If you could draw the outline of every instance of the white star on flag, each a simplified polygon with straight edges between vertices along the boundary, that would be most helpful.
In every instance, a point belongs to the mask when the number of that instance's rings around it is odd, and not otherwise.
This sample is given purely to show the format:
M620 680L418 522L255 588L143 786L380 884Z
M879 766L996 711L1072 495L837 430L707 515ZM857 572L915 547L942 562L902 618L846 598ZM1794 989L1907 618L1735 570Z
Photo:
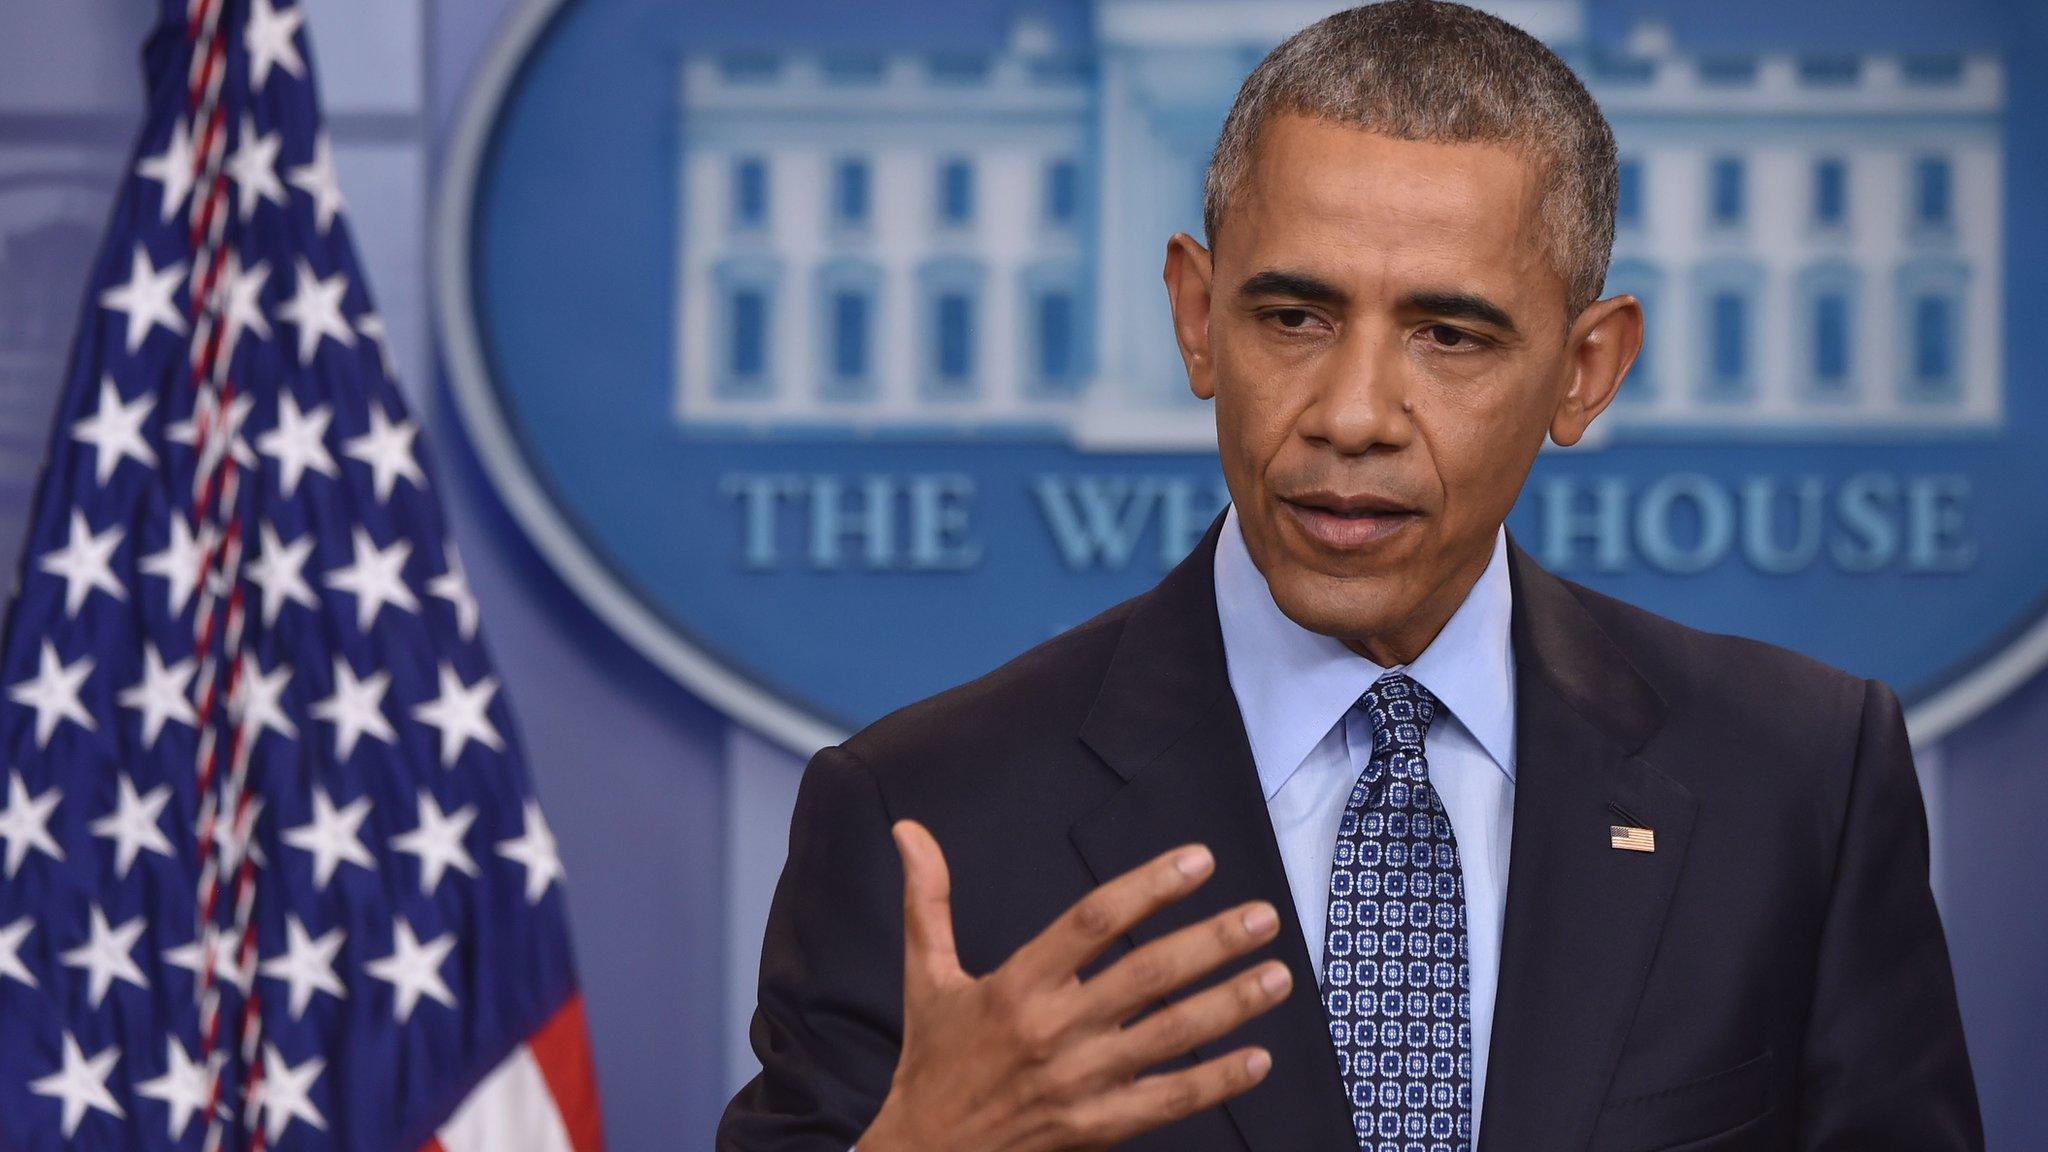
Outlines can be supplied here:
M38 561L39 568L46 573L60 577L65 583L66 616L75 616L93 590L97 589L117 600L126 600L125 590L111 570L111 558L123 538L124 530L116 523L97 535L92 530L82 509L73 508L67 542L62 548L43 554Z
M319 405L309 412L302 412L292 394L286 390L280 397L277 425L257 438L255 448L278 461L281 491L286 498L292 498L303 474L309 469L333 479L339 476L338 467L324 441L333 412L327 405Z
M287 1064L275 1044L265 1043L264 1074L255 1089L255 1104L262 1114L268 1140L273 1146L294 1120L303 1121L317 1130L326 1130L325 1121L310 1100L311 1087L324 1070L325 1060L316 1056L295 1067Z
M273 67L281 69L296 79L304 79L305 68L295 40L304 19L303 13L293 6L278 7L265 0L253 0L248 13L248 22L244 32L244 46L250 60L250 84L259 93L264 89Z
M163 549L142 558L140 568L143 574L164 579L167 583L168 602L172 616L181 616L192 594L196 589L203 553L183 516L169 517L169 539Z
M146 393L125 404L111 375L102 376L97 410L93 415L79 419L73 426L72 438L94 448L95 482L104 486L123 458L133 459L148 468L155 468L157 455L143 434L143 426L155 406L155 398Z
M316 138L313 158L308 164L292 169L288 178L293 185L308 194L313 203L318 231L323 235L328 232L335 217L345 205L335 170L330 136L323 130Z
M345 656L335 656L334 661L334 696L313 702L313 719L324 719L334 727L334 757L344 761L356 748L356 741L365 736L389 745L398 736L383 712L383 698L391 686L391 672L374 672L359 679Z
M308 823L285 831L282 836L283 842L312 854L315 886L324 891L341 862L346 861L374 872L377 866L375 858L360 840L359 829L371 811L371 802L368 796L359 797L343 808L335 808L325 788L316 784L311 792L315 811Z
M195 470L197 477L203 480L227 453L231 452L238 465L253 468L257 459L241 433L253 407L253 399L245 393L235 396L222 416L213 392L201 392L192 417L167 427L165 435L171 441L200 451L200 428L203 422L206 430L204 447Z
M174 1143L180 1142L187 1127L195 1116L202 1115L211 1107L216 1073L224 1053L216 1052L209 1062L211 1066L192 1060L174 1037L166 1037L167 1067L164 1075L136 1084L137 1095L165 1103L168 1107L168 1138Z
M394 423L388 419L381 405L373 402L369 407L370 431L344 442L344 454L370 466L373 474L373 488L380 504L387 502L397 480L402 477L418 488L424 488L425 478L413 452L412 444L419 428L410 418Z
M555 840L537 801L528 798L524 806L524 829L519 837L498 843L497 852L500 856L521 864L526 870L525 894L530 904L538 904L554 881L565 875L558 853Z
M380 315L375 312L365 312L357 317L356 326L358 332L372 341L378 351L380 364L387 380L395 381L397 377L384 323Z
M169 222L178 212L194 185L194 165L193 142L186 120L181 117L174 119L172 131L164 152L143 158L135 165L138 176L159 183L163 189L160 204L160 220Z
M316 276L308 263L302 257L297 260L297 274L293 297L278 307L277 318L293 325L298 330L297 355L301 366L310 364L323 336L331 337L343 346L353 347L356 333L342 314L342 303L348 287L347 273L338 270L330 277L323 279Z
M314 703L311 712L314 718L334 724L337 761L347 761L360 737L367 735L387 745L396 741L396 733L382 710L382 702L391 682L389 671L379 671L363 678L356 676L346 657L337 654L333 659L335 689L333 695Z
M163 811L171 798L171 787L162 783L145 794L138 794L129 775L116 773L118 793L114 811L92 822L88 830L94 835L114 841L117 878L125 879L136 857L144 850L172 859L174 848L159 823Z
M392 837L390 843L392 849L417 856L421 871L421 890L423 895L432 896L448 868L453 868L471 877L479 876L479 869L462 842L479 814L475 805L465 806L451 814L443 811L429 791L421 789L418 795L418 823L415 829Z
M466 745L473 740L500 752L504 747L502 738L486 713L499 685L495 675L486 675L472 685L464 685L452 665L444 661L438 667L439 697L413 707L412 714L421 722L440 730L441 761L444 768L452 768Z
M125 349L132 354L140 347L153 326L161 326L178 335L186 333L186 320L173 298L185 275L185 267L182 262L159 268L154 265L145 247L138 242L132 254L130 278L125 284L103 290L98 302L106 308L126 315Z
M410 613L418 613L419 601L404 580L403 569L411 552L411 543L399 537L386 548L379 549L366 529L359 526L352 530L354 558L350 565L330 571L324 582L327 587L354 594L357 604L357 626L368 633L382 607L387 604Z
M83 656L70 665L62 664L52 643L44 639L40 650L38 675L30 680L19 682L9 688L9 698L36 711L36 735L38 748L45 747L59 724L67 720L90 731L96 729L96 722L80 700L78 692L94 666L92 658Z
M292 602L317 611L319 606L317 595L306 581L302 571L317 542L311 532L289 544L280 540L272 523L266 520L259 526L260 551L248 564L245 572L248 580L260 590L263 621L266 627L273 625L284 603Z
M417 938L408 920L401 916L394 923L393 953L385 957L367 962L363 968L370 976L393 985L395 1018L400 1025L406 1023L423 995L451 1008L457 1007L457 999L438 971L457 943L453 933L447 933L423 944Z
M262 134L258 132L254 119L245 113L242 119L239 144L235 153L228 159L226 168L239 190L239 215L244 222L252 217L260 201L268 200L281 206L287 203L287 194L276 170L277 157L282 145L282 134L277 132Z
M239 684L239 695L230 702L231 719L252 732L246 737L252 744L260 738L264 730L274 730L288 739L298 739L298 730L283 708L281 701L293 672L288 665L280 664L268 674L263 673L254 651L244 651Z
M31 987L38 987L36 978L20 958L20 948L35 925L31 917L25 916L9 924L0 925L0 980L11 979Z
M65 860L64 851L49 831L48 824L62 797L61 791L53 786L39 796L30 796L18 771L9 774L7 807L0 808L0 840L6 840L5 877L12 880L32 848L60 862Z
M146 977L131 953L145 928L145 919L138 915L117 928L109 926L101 908L96 904L90 907L89 937L86 943L61 954L60 961L67 966L81 969L87 974L88 1002L97 1009L116 979L146 990L149 986Z
M446 544L444 550L446 569L444 573L429 580L427 587L429 594L448 603L454 609L459 636L466 641L474 638L478 624L479 608L466 578L466 573L459 555L452 541Z
M271 334L268 318L262 307L261 294L267 283L270 270L268 260L259 260L254 266L244 269L237 253L229 252L224 273L225 321L221 355L231 358L243 332L253 332L262 340L270 340Z
M106 1081L119 1057L119 1048L111 1045L89 1059L85 1057L72 1034L67 1030L63 1035L62 1063L59 1071L30 1083L30 1090L35 1094L59 1100L62 1105L62 1134L68 1140L74 1135L88 1110L99 1111L124 1120L126 1115L107 1087Z
M258 972L264 977L284 981L288 986L290 1011L294 1020L301 1018L315 991L324 992L338 999L346 998L346 988L334 971L333 961L345 941L344 930L337 926L316 939L307 932L296 915L287 917L287 944L285 953L262 963Z
M213 978L246 994L253 981L253 971L239 964L235 949L223 938L217 941L214 951ZM162 956L166 964L193 973L196 977L203 964L204 943L200 938L186 944L164 950ZM232 871L232 867L224 862L222 871Z
M265 802L260 796L251 799L245 809L239 802L243 792L230 786L224 793L221 811L229 816L214 822L212 839L219 857L222 874L232 874L245 854L260 867L267 862L261 845L254 840L254 830Z
M154 641L145 641L143 679L121 691L117 698L119 705L142 713L142 744L145 749L152 749L164 725L173 720L190 727L197 727L196 711L188 695L188 686L196 671L196 659L189 657L167 667Z

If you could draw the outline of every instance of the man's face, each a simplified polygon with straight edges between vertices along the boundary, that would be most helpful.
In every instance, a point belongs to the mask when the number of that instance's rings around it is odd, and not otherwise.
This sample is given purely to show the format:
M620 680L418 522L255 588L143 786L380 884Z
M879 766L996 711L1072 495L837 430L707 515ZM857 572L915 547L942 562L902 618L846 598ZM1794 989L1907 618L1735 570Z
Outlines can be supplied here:
M1306 628L1342 638L1381 663L1404 662L1419 654L1475 581L1547 431L1563 444L1574 443L1610 398L1641 340L1640 311L1629 297L1596 303L1574 318L1566 315L1566 286L1548 254L1537 208L1538 174L1524 155L1502 146L1403 141L1299 115L1281 115L1264 125L1253 171L1222 222L1214 258L1186 235L1174 238L1165 272L1194 393L1215 403L1222 466L1247 545L1284 613Z

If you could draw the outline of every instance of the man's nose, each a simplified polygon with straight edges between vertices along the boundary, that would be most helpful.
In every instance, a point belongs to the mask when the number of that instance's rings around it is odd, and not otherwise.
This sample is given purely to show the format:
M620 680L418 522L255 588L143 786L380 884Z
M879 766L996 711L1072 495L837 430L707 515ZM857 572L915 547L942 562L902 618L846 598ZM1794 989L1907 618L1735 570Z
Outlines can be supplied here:
M1361 455L1375 448L1399 447L1409 441L1415 429L1405 405L1413 402L1408 393L1411 382L1398 333L1353 333L1341 341L1315 381L1315 394L1297 424L1297 431L1305 438L1346 455Z

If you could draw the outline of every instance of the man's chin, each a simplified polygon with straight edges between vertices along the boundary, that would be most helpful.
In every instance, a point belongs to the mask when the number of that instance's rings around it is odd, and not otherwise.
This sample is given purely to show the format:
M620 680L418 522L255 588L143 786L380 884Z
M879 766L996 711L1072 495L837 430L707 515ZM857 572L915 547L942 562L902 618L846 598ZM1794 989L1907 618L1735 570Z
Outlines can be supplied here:
M1380 576L1337 576L1297 570L1268 581L1276 604L1289 619L1307 630L1343 640L1360 640L1383 634L1407 617L1394 581Z

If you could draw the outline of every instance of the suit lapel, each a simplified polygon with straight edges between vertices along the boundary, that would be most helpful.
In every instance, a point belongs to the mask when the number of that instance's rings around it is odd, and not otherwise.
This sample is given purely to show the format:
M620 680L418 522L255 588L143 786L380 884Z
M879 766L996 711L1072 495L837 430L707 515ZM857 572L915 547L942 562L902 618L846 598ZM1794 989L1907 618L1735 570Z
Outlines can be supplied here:
M1643 986L1689 840L1696 804L1690 792L1635 755L1662 720L1663 704L1569 589L1509 540L1517 701L1517 773L1509 879L1481 1136L1483 1152L1582 1148L1587 1144ZM1609 842L1609 825L1635 825L1654 829L1654 852L1617 851Z
M1274 1057L1274 1070L1261 1085L1224 1106L1251 1152L1353 1147L1349 1112L1310 964L1242 721L1228 680L1215 604L1212 565L1221 516L1196 549L1132 611L1081 737L1127 783L1071 829L1071 838L1098 882L1108 880L1179 844L1201 841L1216 855L1216 871L1198 892L1139 925L1130 935L1133 947L1244 901L1266 899L1278 909L1282 923L1277 939L1245 964L1269 957L1284 959L1294 974L1294 989L1285 1002L1195 1055L1205 1059L1249 1043L1264 1046Z

